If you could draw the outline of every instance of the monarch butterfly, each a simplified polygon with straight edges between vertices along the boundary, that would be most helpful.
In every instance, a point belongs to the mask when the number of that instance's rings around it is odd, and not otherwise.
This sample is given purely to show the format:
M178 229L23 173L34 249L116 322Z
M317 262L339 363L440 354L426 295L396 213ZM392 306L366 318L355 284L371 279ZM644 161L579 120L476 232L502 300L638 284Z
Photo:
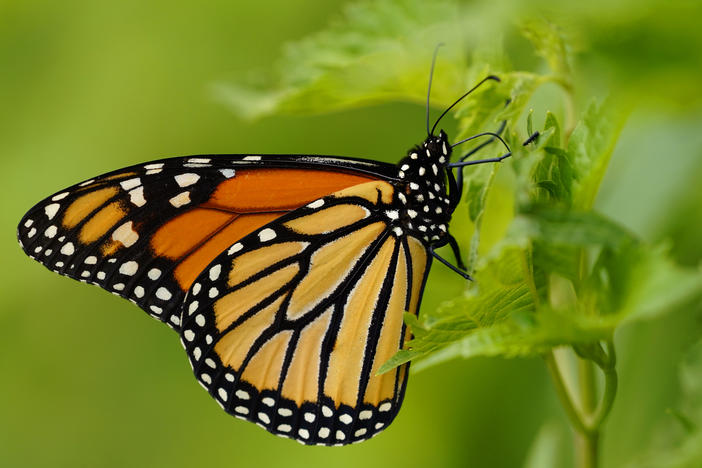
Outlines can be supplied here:
M409 340L402 312L417 313L433 257L467 278L455 240L447 229L462 192L462 166L500 161L511 154L479 161L450 161L453 146L486 134L506 145L497 133L486 132L451 145L445 132L433 135L440 120L452 107L487 80L500 80L490 75L450 106L429 130L429 93L427 97L427 138L396 165L360 159L305 155L234 155L178 157L139 164L92 178L52 195L29 210L18 225L18 241L28 255L56 273L99 286L134 303L178 332L198 381L228 413L305 444L336 445L362 441L380 432L396 417L405 392L409 363L379 376L376 370ZM456 252L457 267L439 256L434 249L447 244Z

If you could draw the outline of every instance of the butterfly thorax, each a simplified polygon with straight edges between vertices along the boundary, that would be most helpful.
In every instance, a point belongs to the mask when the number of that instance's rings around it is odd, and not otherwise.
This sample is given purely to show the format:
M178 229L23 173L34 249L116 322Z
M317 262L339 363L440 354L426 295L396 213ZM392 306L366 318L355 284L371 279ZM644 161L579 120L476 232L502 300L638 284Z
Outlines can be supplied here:
M445 134L442 130L438 136L429 136L423 144L410 150L407 156L398 163L398 177L401 181L396 194L398 210L388 213L389 217L396 219L402 227L415 236L423 240L427 244L445 244L448 233L448 223L451 217L451 205L447 187L446 165L450 159L451 147Z

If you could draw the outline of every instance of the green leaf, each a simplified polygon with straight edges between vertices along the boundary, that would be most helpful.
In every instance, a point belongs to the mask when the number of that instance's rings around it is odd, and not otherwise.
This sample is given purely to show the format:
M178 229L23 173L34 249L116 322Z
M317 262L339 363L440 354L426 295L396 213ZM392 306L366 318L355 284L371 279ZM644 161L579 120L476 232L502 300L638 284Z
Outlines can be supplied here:
M527 116L527 134L529 135L533 134L533 109L530 109L530 110Z
M515 222L522 237L508 236L496 255L485 258L475 272L477 280L465 296L444 302L436 311L426 311L422 317L422 331L403 350L384 366L385 370L411 359L422 358L413 367L417 371L455 357L490 356L534 356L561 345L587 345L592 342L610 338L616 327L626 322L650 318L690 302L702 296L702 271L677 266L668 258L664 248L652 247L638 241L624 230L600 215L547 209L539 207L517 217ZM600 253L584 281L579 279L578 249L597 247ZM527 247L532 243L539 246L531 258ZM565 252L565 261L559 261L558 252Z
M460 106L456 113L459 124L458 139L476 134L486 130L494 130L501 121L505 120L507 128L514 128L518 118L520 117L534 92L545 80L537 74L514 71L510 72L491 69L485 66L475 77L473 82L477 82L491 72L499 75L501 81L490 86L485 86L475 91L467 101ZM478 69L478 65L474 63L471 69Z
M584 297L597 298L596 306L603 317L608 317L609 323L650 318L686 304L698 298L702 292L702 270L678 266L669 258L667 246L650 247L643 244L631 243L618 250L604 248L584 288Z
M467 47L474 49L486 26L478 22L476 16L455 2L447 0L428 2L416 0L381 0L353 3L347 6L342 17L323 30L296 42L288 44L278 66L273 82L239 83L220 84L215 88L218 97L240 115L251 119L274 113L283 114L319 113L388 101L406 101L424 104L426 98L429 70L433 50L436 44L445 43L438 56L432 92L432 105L447 107L465 87ZM485 62L473 66L483 68Z
M523 23L521 27L522 34L531 41L536 53L545 59L550 68L562 83L568 88L572 87L571 66L571 58L570 47L563 33L558 26L544 19L531 19Z
M575 211L560 209L546 205L525 206L520 214L516 217L511 228L514 236L525 236L532 240L541 241L555 247L566 245L582 247L587 246L600 246L618 249L628 243L636 241L633 235L614 222L596 212L588 211Z
M593 101L586 111L581 122L577 125L570 138L567 151L574 168L576 180L574 184L573 195L573 206L583 209L589 209L593 204L596 195L625 120L624 115L615 109L610 102L599 104Z
M550 129L553 129L553 132L549 138L545 140L545 145L555 148L560 148L561 144L560 125L555 115L549 111L546 115L544 126L544 132Z
M562 149L557 147L545 146L543 149L543 155L538 164L534 168L532 174L536 187L542 190L537 190L532 197L534 200L542 202L549 201L559 202L567 205L571 205L572 193L572 187L574 180L574 174L568 153Z

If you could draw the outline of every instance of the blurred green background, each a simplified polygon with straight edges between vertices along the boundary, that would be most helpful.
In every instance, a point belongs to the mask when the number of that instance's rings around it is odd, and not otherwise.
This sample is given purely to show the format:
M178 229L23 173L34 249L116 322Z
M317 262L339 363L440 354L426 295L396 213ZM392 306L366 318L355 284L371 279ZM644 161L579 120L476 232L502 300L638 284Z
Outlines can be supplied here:
M0 179L3 189L1 217L0 404L0 466L360 466L437 466L522 467L536 436L544 427L554 433L565 465L569 462L571 434L540 359L454 361L411 377L403 409L394 424L376 439L346 448L303 447L224 414L195 382L176 335L126 301L52 273L24 256L15 240L15 225L27 209L49 194L88 177L130 164L168 156L210 153L309 153L351 155L394 161L423 137L423 107L406 103L386 104L322 116L268 118L252 123L238 119L211 96L212 83L270 69L284 44L323 28L344 12L345 1L186 2L0 0ZM486 35L497 32L517 68L543 67L515 26L525 14L548 17L571 35L576 48L576 89L581 102L610 93L634 108L615 152L596 207L649 241L669 240L677 262L696 266L702 258L702 97L699 86L702 75L702 5L696 1L595 1L582 2L472 2L470 7ZM676 368L687 347L700 336L700 305L620 330L616 337L621 381L617 401L604 431L603 460L605 467L622 467L664 437L680 391ZM462 289L460 278L437 266L432 272L422 308L430 308Z

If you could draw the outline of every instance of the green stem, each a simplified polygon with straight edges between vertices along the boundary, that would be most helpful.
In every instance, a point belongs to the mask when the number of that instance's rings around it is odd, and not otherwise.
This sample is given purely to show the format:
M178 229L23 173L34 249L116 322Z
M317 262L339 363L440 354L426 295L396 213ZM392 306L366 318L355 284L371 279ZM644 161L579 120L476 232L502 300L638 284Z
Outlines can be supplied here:
M596 432L576 433L576 468L598 468L599 436L599 431L594 431Z
M616 358L614 347L612 340L608 340L604 343L607 349L606 359L597 361L604 375L605 386L601 400L597 403L597 394L594 361L589 359L578 359L579 367L580 400L578 405L568 387L565 378L553 351L543 356L553 380L556 392L575 431L576 464L577 468L597 468L599 463L598 457L601 432L602 426L612 407L617 389L618 379L615 368Z
M586 421L590 420L597 403L595 371L593 362L589 360L579 359L578 363L579 367L579 377L581 406L586 418L585 426L585 430L576 432L576 458L579 468L596 468L598 465L598 449L599 445L600 429L599 425L593 426Z
M609 339L606 343L608 360L607 365L603 369L605 380L605 387L602 399L600 403L592 416L590 427L601 427L604 421L612 409L618 386L618 378L615 367L616 361L616 356L613 342Z
M576 406L573 397L566 384L563 374L555 357L554 351L552 350L544 356L547 366L553 380L555 391L565 410L567 415L577 432L587 432L584 418Z

